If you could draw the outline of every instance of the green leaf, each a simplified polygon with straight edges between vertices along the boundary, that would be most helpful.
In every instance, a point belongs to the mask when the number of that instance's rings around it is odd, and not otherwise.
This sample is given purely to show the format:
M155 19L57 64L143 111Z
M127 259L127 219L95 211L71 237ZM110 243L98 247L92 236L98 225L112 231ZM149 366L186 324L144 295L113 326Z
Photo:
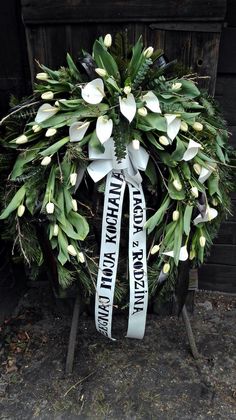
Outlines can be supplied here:
M81 82L82 80L80 73L72 58L68 52L66 58L67 62L71 75L75 77L77 80Z
M97 130L94 130L89 141L89 145L94 148L99 150L102 153L104 153L105 149L103 145L101 143L97 136L96 131Z
M63 265L68 261L70 260L70 258L67 250L68 242L65 234L59 228L58 237L59 253L57 259L58 257L59 262Z
M24 198L26 191L25 185L23 185L17 192L12 199L4 211L1 213L0 217L1 221L2 219L6 219L12 212L18 208L18 207L22 202Z
M169 195L172 199L177 200L183 200L185 197L185 192L183 187L181 191L176 190L176 189L173 184L173 179L170 178L168 182L168 189Z
M183 79L181 79L177 81L182 83L182 85L181 89L178 93L181 95L187 96L187 97L191 98L195 98L199 96L200 94L200 92L196 85L192 81Z
M220 194L219 187L219 175L214 173L208 178L207 182L208 188L208 190L210 195L213 196L215 193Z
M40 151L40 155L45 156L51 156L55 153L64 145L69 142L69 137L66 137L56 142L52 145L46 149L41 152Z
M68 218L69 222L73 225L78 235L80 240L84 240L88 234L89 232L89 226L85 218L81 215L80 214L73 211L71 211L68 216Z
M148 234L150 234L154 229L154 228L158 226L162 221L170 203L170 198L167 196L166 196L162 203L160 207L155 213L152 217L149 218L145 224L145 228L148 230Z
M11 175L10 179L14 181L18 177L22 175L25 169L25 165L35 159L35 158L39 152L39 151L45 144L45 142L40 142L36 144L35 145L33 149L29 149L19 154L14 165Z
M225 163L225 156L221 148L217 142L216 147L216 153L221 162Z
M189 166L187 162L181 162L181 170L185 178L189 180L191 179L191 171Z
M174 261L177 266L179 261L179 256L180 250L182 243L182 236L183 224L182 217L181 214L174 232Z
M176 143L176 147L175 151L171 154L171 159L174 161L180 161L182 159L186 149L185 144L177 137Z
M72 197L69 191L67 190L69 189L64 188L63 190L64 196L65 208L67 216L68 214L72 209L73 208L72 203Z
M140 117L139 119L138 126L139 128L139 124L150 127L153 129L164 132L168 131L167 130L167 126L166 119L163 117L159 115L152 113L153 114L149 114L145 117Z
M152 185L155 186L157 183L157 176L155 166L152 160L150 159L149 159L147 167L145 173L147 177L148 177Z
M184 231L187 236L189 235L190 231L191 218L193 209L193 206L188 205L185 207L184 216Z
M93 56L96 63L99 68L102 68L106 70L109 76L113 76L115 79L120 78L119 73L118 67L116 63L116 62L112 56L107 50L102 43L97 40L96 40L93 47Z
M165 150L164 147L161 146L158 142L158 141L155 136L151 133L147 132L146 135L151 144L155 146L154 147L160 150Z
M73 239L76 240L81 240L81 235L76 232L73 227L71 223L70 224L68 220L66 220L66 224L61 224L59 225L60 227L63 231L68 237Z
M145 59L145 58L142 53L143 46L142 37L141 35L138 40L132 49L132 56L127 69L128 74L132 80L136 77L135 76L137 73L140 66ZM142 57L142 61L141 59Z

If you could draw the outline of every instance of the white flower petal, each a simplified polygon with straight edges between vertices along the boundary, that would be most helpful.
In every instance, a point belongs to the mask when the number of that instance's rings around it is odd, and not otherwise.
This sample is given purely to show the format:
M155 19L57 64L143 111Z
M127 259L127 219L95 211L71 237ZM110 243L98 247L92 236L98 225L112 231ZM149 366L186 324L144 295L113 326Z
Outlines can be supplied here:
M177 135L180 129L181 123L181 119L175 116L177 115L167 114L165 116L167 123L167 134L169 138L173 141Z
M102 100L105 95L104 90L104 84L102 79L98 78L97 78L86 84L84 88L82 88L81 93L82 97L87 103L92 104L99 104Z
M102 144L108 140L111 136L113 127L113 123L112 119L108 119L107 116L101 116L99 117L98 117L96 125L96 133L98 138Z
M35 119L35 122L39 124L40 123L46 120L54 115L58 112L58 108L56 108L51 105L47 103L45 103L39 108Z
M191 160L192 159L197 155L198 151L201 147L201 145L193 140L191 139L190 139L187 150L185 152L183 156L182 160L187 161Z
M201 170L198 180L199 182L203 183L208 179L212 172L213 171L204 167L202 167Z
M131 93L129 93L126 98L123 98L119 97L120 106L120 110L121 112L128 120L130 122L132 121L136 113L136 105L134 97L135 96Z
M146 103L146 107L150 110L155 113L161 113L161 111L158 98L156 96L152 91L148 91L145 95L144 94L142 98Z
M188 258L188 252L186 246L186 245L182 247L181 247L179 256L179 260L182 261L186 261ZM163 255L168 255L166 256L174 257L174 251L169 251L167 252L162 252Z
M208 206L206 212L204 216L203 217L200 213L193 221L194 225L197 225L198 223L207 222L213 220L218 215L218 211L215 209Z
M86 123L80 122L76 122L72 124L69 129L70 142L77 142L83 139L84 136L90 124L90 122L84 122Z

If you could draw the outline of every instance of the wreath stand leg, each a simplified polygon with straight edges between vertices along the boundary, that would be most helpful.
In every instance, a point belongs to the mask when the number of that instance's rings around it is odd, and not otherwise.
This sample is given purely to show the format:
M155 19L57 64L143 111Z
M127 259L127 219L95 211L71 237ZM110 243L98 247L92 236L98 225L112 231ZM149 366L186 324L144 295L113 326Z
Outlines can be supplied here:
M66 374L71 374L73 369L74 357L76 341L78 324L79 319L80 307L80 299L79 295L75 298L74 306L72 319L69 339L68 346L65 370Z
M184 305L181 312L183 321L184 323L188 339L192 355L194 359L199 359L199 353L197 348L195 339L192 328L191 324L186 307L185 305Z

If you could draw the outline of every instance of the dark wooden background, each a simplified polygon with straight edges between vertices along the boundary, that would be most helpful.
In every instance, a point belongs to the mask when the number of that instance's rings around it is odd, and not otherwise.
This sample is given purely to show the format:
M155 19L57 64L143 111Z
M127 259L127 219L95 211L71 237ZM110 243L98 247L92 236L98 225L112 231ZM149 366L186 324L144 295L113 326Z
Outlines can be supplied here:
M147 44L163 49L170 60L177 58L181 64L202 75L208 75L212 77L201 82L202 86L214 94L221 105L233 135L231 142L236 146L236 74L236 56L235 52L236 26L236 2L232 0L184 0L180 4L179 0L156 1L152 0L107 1L87 0L82 2L78 0L21 0L12 0L8 2L0 2L0 31L1 35L0 52L0 115L7 113L10 94L21 97L31 92L34 75L37 70L35 59L54 68L65 64L65 54L68 50L75 58L81 48L89 49L95 37L127 28L131 42L142 32ZM223 223L207 263L200 270L200 287L206 289L236 292L236 211L228 221ZM236 209L236 193L232 198Z

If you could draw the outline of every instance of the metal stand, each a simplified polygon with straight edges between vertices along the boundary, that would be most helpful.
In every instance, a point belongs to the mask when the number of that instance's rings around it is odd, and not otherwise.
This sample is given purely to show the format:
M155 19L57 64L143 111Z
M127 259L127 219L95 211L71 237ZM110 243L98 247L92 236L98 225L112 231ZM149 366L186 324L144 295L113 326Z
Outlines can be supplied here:
M65 370L66 374L71 374L73 369L74 355L76 342L78 323L79 319L80 307L80 299L79 295L78 295L75 300L72 319L68 346Z

